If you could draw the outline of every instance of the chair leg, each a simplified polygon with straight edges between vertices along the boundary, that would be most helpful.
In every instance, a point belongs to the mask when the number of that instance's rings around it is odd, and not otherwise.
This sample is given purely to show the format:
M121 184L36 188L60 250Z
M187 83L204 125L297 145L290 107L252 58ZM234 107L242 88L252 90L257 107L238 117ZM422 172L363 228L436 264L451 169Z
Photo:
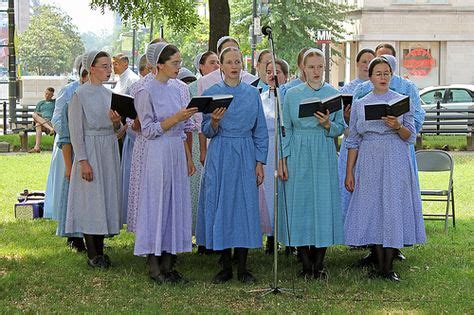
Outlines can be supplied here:
M446 206L445 219L445 233L447 233L448 227L449 216L450 200L450 193L449 191L447 198L446 202L447 202Z
M452 211L452 215L453 227L455 227L455 210L454 193L454 189L452 185L451 190L451 195Z

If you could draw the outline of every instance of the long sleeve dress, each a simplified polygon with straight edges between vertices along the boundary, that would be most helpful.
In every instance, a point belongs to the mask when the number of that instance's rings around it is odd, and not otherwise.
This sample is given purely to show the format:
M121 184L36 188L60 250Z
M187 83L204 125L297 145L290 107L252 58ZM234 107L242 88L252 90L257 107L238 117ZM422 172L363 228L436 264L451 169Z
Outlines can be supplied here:
M60 211L58 205L60 200L65 179L64 175L65 169L64 161L61 148L58 144L59 137L58 135L58 131L61 127L61 114L65 104L65 100L70 101L72 94L79 85L79 81L74 81L63 88L59 93L55 103L53 115L51 119L51 122L56 133L54 140L50 166L47 180L46 193L44 207L44 218L50 218L54 220L59 220Z
M151 255L160 256L165 251L171 254L190 252L192 248L191 225L191 208L189 180L187 169L187 162L184 146L186 126L189 122L180 122L165 132L162 128L160 123L173 115L189 103L189 93L185 84L177 80L169 80L165 83L155 79L147 82L137 93L135 99L137 112L141 123L141 135L146 138L142 159L141 175L135 231L136 237L134 251L134 255Z
M118 234L122 226L120 218L121 202L120 195L121 191L120 162L118 145L112 123L109 116L112 92L101 85L94 85L89 82L79 87L74 94L68 109L70 138L75 155L71 173L66 220L66 233L80 233L96 235L113 235ZM82 179L80 161L88 160L93 172L93 180L89 182Z
M251 248L262 247L262 235L260 225L258 192L255 170L257 162L266 163L268 148L268 133L260 97L258 90L250 85L241 82L237 87L230 87L222 81L205 91L204 95L229 94L235 96L220 122L217 131L212 128L210 114L203 115L202 131L206 137L211 138L208 148L202 179L198 210L196 237L198 245L203 245L209 249L219 250L236 247Z
M339 93L336 89L326 83L318 90L313 90L305 82L287 91L283 107L283 117L287 136L282 138L283 148L283 157L287 157L288 179L285 184L286 193L280 193L279 219L279 241L288 246L307 246L326 247L343 242L343 225L338 177L336 149L334 143L334 138L342 134L344 129L343 114L341 110L330 114L330 127L329 131L320 125L316 117L298 118L299 106L303 100L316 97L323 98Z
M59 148L61 153L63 145L67 144L71 144L69 129L68 113L68 109L74 93L80 85L78 80L66 86L62 91L56 101L56 105L52 120L57 136L57 147ZM63 172L63 176L61 192L56 201L57 209L57 218L58 224L56 232L56 235L63 237L82 237L82 233L77 233L69 234L65 232L68 196L69 190L69 181L65 178Z
M341 194L341 205L343 217L344 219L350 199L351 193L346 190L344 182L345 182L347 159L348 151L346 147L346 142L348 134L348 127L346 123L345 124L346 128L341 143L338 160L338 168L339 182ZM362 84L364 81L359 78L356 78L341 88L340 91L343 94L352 94L359 84Z
M403 95L409 96L413 107L413 112L415 132L417 133L421 130L423 125L426 112L421 105L421 100L419 95L419 91L415 84L411 81L403 78L397 75L393 75L390 81L389 89L393 91ZM357 86L357 87L354 91L354 100L359 99L365 96L373 90L373 85L371 81L367 81ZM412 158L412 166L417 174L417 168L415 156L415 151L414 144L410 144L410 150Z
M404 127L412 131L409 140L402 140L395 130L389 127L381 120L365 121L364 105L390 101L402 96L395 92L389 91L383 94L375 94L371 93L359 100L355 101L352 107L350 122L350 134L346 143L347 149L358 149L358 154L354 170L355 186L347 211L344 228L345 232L345 241L347 245L358 246L374 244L380 244L386 247L401 248L405 245L411 245L425 242L425 232L416 173L412 166L412 159L409 146L414 143L416 136L413 115L413 103L409 112L399 117Z

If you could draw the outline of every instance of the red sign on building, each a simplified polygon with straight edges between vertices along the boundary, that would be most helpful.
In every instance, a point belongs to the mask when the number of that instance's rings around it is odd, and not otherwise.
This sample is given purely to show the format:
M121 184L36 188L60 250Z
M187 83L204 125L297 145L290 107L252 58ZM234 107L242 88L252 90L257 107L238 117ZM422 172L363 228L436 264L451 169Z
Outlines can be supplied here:
M409 53L404 56L403 63L403 67L408 70L408 74L411 76L416 76L423 77L428 76L432 69L436 63L434 59L430 53L427 49L419 48L414 48Z

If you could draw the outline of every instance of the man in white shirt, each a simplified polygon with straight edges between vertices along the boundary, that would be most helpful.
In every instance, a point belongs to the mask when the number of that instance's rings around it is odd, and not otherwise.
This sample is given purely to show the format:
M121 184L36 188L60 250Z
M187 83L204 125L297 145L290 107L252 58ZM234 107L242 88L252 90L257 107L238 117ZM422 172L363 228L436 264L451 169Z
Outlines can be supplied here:
M113 68L114 72L118 77L117 83L114 88L113 91L117 93L130 95L130 86L134 83L139 80L139 76L132 71L128 68L129 64L129 60L128 57L121 53L114 56L112 60L113 62Z

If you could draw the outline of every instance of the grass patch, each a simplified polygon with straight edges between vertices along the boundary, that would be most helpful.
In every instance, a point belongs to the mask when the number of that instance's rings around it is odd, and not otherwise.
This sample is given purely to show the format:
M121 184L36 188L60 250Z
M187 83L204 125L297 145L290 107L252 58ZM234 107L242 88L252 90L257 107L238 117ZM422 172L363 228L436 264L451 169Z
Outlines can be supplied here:
M21 147L20 138L18 134L8 134L6 135L0 135L0 142L8 142L10 145L10 151L20 151ZM53 147L54 139L55 137L43 134L40 147L42 151L51 151ZM30 133L29 132L28 139L28 149L33 148L35 144L35 135Z
M467 140L466 136L460 135L422 135L423 141L422 143L423 149L442 149L444 145L449 145L450 151L465 151L467 148Z
M294 257L280 255L279 276L281 287L301 289L296 296L271 294L264 298L247 290L265 287L271 282L272 257L264 255L261 250L251 251L249 259L250 267L260 282L253 286L245 286L235 280L223 285L211 285L212 276L218 271L217 256L180 255L177 268L190 282L185 285L171 286L154 284L149 280L145 270L145 259L133 256L134 235L125 232L106 241L108 253L115 266L109 270L92 270L86 266L85 255L74 253L65 246L65 240L54 236L56 223L49 220L18 221L13 218L13 206L16 194L24 189L44 189L51 155L47 153L40 154L0 155L0 301L0 309L6 313L18 312L37 313L102 313L160 312L187 313L210 312L323 313L471 313L474 308L474 274L473 270L474 252L474 225L473 198L474 155L455 155L455 184L457 219L457 229L450 227L447 235L443 231L443 222L426 222L428 239L427 245L403 249L408 261L395 263L403 279L402 283L396 284L367 277L367 270L350 266L366 252L350 250L342 246L334 247L328 251L326 264L330 278L327 282L304 281L294 278L300 267ZM441 179L421 177L422 184L441 183Z

